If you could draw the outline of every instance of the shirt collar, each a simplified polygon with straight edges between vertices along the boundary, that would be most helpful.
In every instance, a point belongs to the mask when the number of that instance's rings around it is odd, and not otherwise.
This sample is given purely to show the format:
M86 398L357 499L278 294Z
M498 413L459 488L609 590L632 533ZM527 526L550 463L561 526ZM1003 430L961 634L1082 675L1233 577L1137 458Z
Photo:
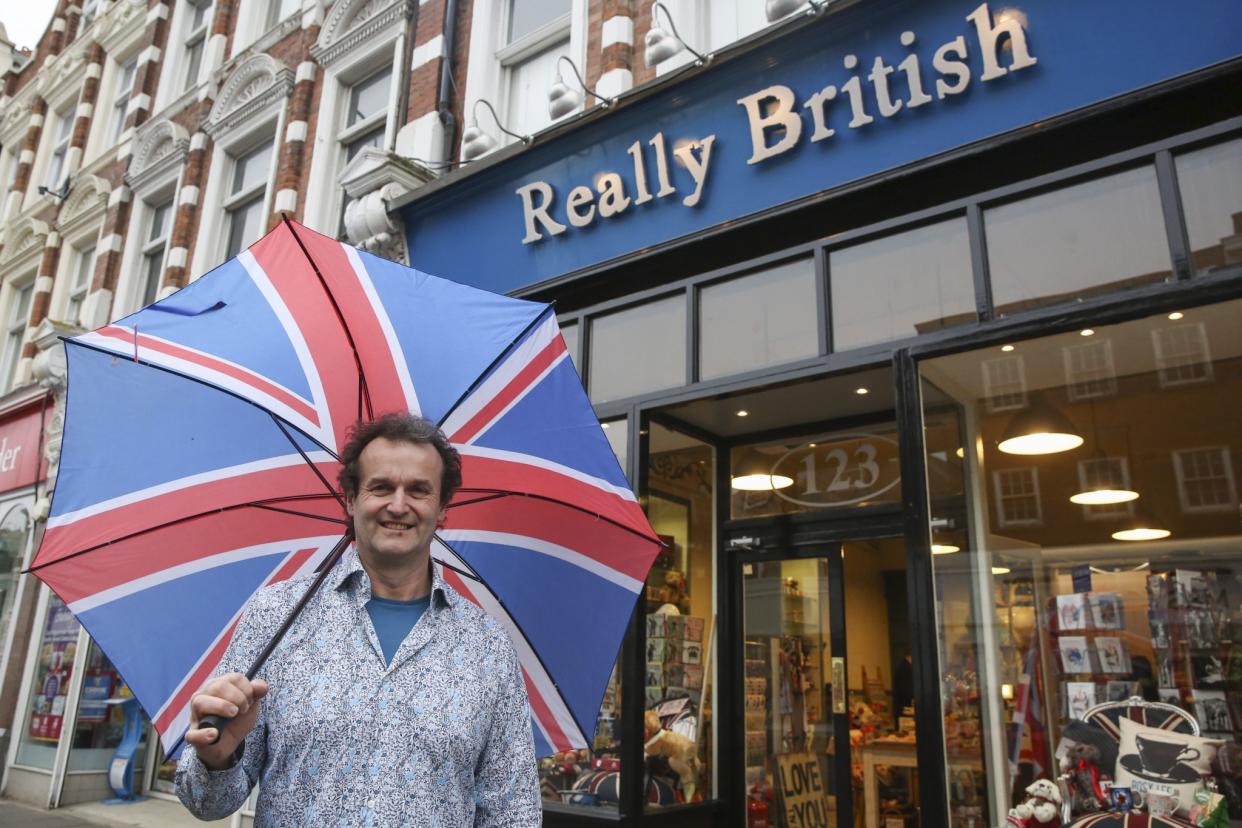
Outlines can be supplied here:
M356 544L352 544L342 555L329 579L333 588L338 591L346 590L355 584L365 584L367 593L370 594L370 581L357 553ZM453 608L457 599L456 593L443 579L443 566L433 560L431 566L432 574L431 594L433 598L432 606Z

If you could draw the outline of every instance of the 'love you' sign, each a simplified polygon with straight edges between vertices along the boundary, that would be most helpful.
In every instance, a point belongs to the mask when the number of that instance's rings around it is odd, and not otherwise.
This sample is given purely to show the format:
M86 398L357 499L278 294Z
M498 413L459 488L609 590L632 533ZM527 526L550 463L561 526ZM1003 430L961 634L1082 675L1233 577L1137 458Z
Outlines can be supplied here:
M825 782L818 757L811 753L792 753L776 755L778 775L777 786L787 828L829 828L829 802L825 792Z

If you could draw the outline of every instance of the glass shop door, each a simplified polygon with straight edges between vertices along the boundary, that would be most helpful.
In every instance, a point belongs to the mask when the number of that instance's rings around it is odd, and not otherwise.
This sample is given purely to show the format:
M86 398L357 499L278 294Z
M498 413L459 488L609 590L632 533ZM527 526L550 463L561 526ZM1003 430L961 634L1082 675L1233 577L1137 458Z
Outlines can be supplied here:
M769 828L845 828L919 824L910 634L905 587L905 545L901 536L863 537L837 541L812 540L795 534L775 548L756 547L737 553L741 611L739 667L742 699L741 743L748 818L766 804Z

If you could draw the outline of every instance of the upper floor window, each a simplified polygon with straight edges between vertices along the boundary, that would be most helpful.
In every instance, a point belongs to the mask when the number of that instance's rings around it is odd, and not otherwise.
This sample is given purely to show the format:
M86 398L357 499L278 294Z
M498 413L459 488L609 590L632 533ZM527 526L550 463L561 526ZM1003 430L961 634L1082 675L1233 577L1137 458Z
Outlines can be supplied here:
M16 289L12 299L8 318L6 322L6 330L2 372L5 390L11 390L14 383L21 350L23 345L34 285L32 283Z
M212 15L213 0L187 0L188 12L185 23L184 50L183 64L185 68L185 73L182 89L187 90L197 84Z
M129 102L132 93L137 64L137 56L126 61L120 68L118 76L108 133L108 143L112 144L119 138L123 130Z
M227 218L227 239L226 258L232 258L260 237L264 228L264 200L268 175L272 160L273 146L270 140L234 159L230 186L224 205Z
M267 0L267 9L263 27L263 31L267 31L273 28L292 14L300 7L300 0Z
M508 0L506 34L497 55L503 71L504 119L508 128L519 134L529 135L547 126L551 120L548 110L548 93L556 77L556 64L560 56L568 56L570 47L570 17L571 5L569 0Z
M385 66L382 70L353 85L349 90L348 101L343 126L338 136L346 165L364 148L381 148L384 140L392 73L391 66ZM344 211L346 200L343 195L340 215L342 236Z
M50 160L45 181L46 186L51 189L57 189L65 171L65 165L71 137L74 117L74 109L70 107L64 111L57 113L55 117L54 136Z
M83 0L81 7L81 13L78 31L80 33L84 31L90 24L98 13L102 4L102 0Z
M147 231L142 249L142 277L140 299L140 306L146 306L155 301L162 279L166 251L171 230L173 207L173 202L170 198L152 206Z
M80 321L81 312L90 284L96 259L96 248L92 246L79 252L75 261L69 296L64 317L65 321L77 325Z

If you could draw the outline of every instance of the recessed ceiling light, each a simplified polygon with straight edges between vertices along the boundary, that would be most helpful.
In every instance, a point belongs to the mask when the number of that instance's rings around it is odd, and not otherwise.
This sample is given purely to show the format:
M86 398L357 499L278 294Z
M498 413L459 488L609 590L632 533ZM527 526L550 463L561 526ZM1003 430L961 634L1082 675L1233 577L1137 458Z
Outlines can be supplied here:
M808 448L813 448L817 447L817 443L813 442L812 442L808 444Z
M731 488L743 491L771 491L788 487L793 485L794 480L784 475L766 474L750 474L748 475L736 476L731 478Z
M1093 329L1087 328L1080 331L1080 335L1086 337L1092 336L1096 333Z
M1168 314L1168 319L1173 321L1177 321L1184 318L1184 313L1175 311Z
M865 387L858 387L855 391L856 394L861 395L865 395L869 393L869 389Z
M990 568L993 575L999 575L1008 574L1012 571L1009 567L1001 566L994 566Z
M1002 352L1012 352L1015 348L1015 346L1011 344L1006 344L1001 347Z
M960 447L956 449L955 454L959 458L964 458L965 455L964 448Z
M607 422L605 422L600 425L604 429L609 429L611 424Z
M736 416L741 417L745 417L749 415L748 411L744 409L736 411Z
M953 554L960 551L960 547L954 544L942 543L933 543L931 546L931 551L933 555Z

